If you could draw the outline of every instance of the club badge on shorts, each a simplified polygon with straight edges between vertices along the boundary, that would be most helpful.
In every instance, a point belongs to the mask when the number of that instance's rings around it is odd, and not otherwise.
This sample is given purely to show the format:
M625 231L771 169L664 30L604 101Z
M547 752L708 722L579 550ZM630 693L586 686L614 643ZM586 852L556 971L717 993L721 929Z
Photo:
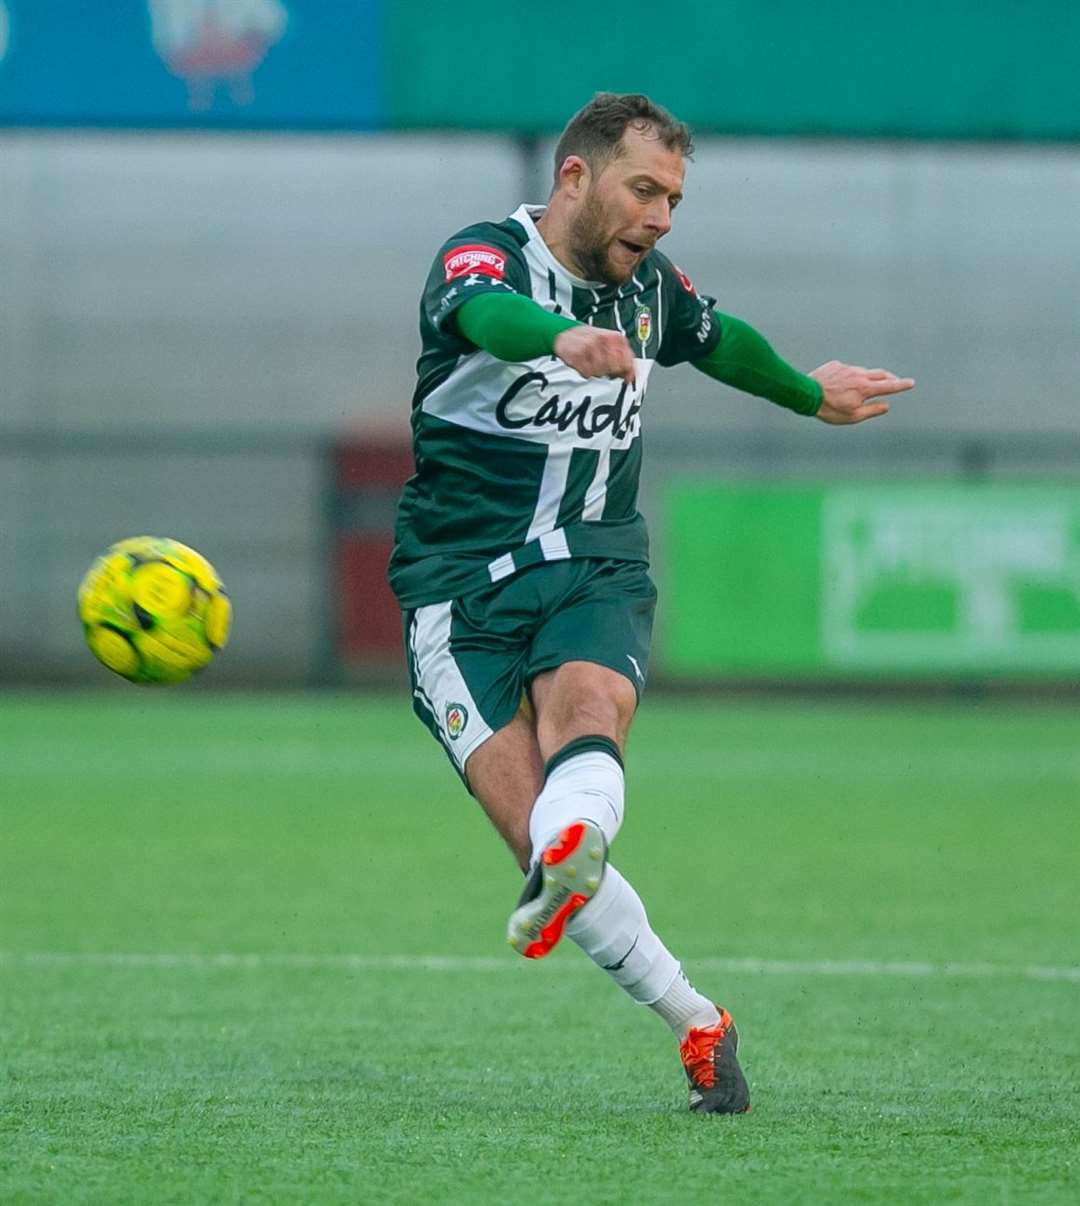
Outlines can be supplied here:
M446 729L451 740L456 740L468 725L468 712L464 705L452 702L447 704L446 711Z
M650 309L645 305L637 310L636 319L636 332L638 341L642 343L647 343L650 337L652 328L652 318Z

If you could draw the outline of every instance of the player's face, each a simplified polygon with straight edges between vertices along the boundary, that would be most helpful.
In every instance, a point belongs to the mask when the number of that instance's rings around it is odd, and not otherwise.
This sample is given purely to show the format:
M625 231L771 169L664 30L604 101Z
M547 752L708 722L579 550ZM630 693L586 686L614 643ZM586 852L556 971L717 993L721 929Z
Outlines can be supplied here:
M569 240L573 254L587 278L620 285L630 280L646 254L671 228L673 210L682 198L685 164L681 152L667 149L657 137L628 129L623 138L623 154L607 163L599 173L591 177L568 227Z

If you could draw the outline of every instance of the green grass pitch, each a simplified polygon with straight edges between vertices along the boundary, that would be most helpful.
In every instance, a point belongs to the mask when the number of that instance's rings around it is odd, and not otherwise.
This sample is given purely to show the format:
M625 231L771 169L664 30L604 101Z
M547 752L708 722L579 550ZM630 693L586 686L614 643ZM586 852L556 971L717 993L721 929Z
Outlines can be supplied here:
M4 1203L699 1203L1076 1203L1080 1192L1080 722L1069 708L648 698L631 739L627 820L614 855L694 980L730 1008L739 1023L755 1112L735 1119L690 1117L673 1038L649 1011L634 1006L569 943L541 965L524 964L504 944L504 920L518 893L518 872L403 699L122 690L94 695L0 695L0 1200Z

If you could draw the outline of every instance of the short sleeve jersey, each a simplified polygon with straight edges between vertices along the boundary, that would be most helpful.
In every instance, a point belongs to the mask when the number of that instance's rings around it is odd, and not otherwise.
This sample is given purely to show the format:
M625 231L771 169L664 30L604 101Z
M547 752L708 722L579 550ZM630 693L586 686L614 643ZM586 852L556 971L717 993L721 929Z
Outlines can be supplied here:
M390 573L392 587L404 608L440 602L503 579L534 563L578 556L610 557L648 563L648 537L637 503L641 461L642 410L652 365L670 366L707 356L721 339L711 297L699 295L686 275L655 249L645 256L632 280L619 287L578 279L548 249L535 225L543 207L521 206L507 221L469 226L447 241L436 256L420 304L421 356L411 412L416 473L406 484L399 508ZM508 290L530 298L551 312L626 334L635 355L636 383L584 377L552 355L517 364L499 360L460 336L452 316L463 303L480 294Z

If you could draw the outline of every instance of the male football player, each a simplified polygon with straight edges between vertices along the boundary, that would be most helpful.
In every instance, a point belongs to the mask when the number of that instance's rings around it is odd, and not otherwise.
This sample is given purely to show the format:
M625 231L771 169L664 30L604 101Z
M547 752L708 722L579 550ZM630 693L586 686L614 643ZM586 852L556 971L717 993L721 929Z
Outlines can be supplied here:
M912 388L913 380L832 361L805 375L785 363L753 327L721 312L657 249L680 202L691 139L687 127L643 95L599 94L571 119L556 147L554 188L546 206L523 205L503 222L471 225L448 240L436 256L420 306L421 353L412 413L416 472L403 490L390 578L403 610L415 710L439 741L528 877L509 922L509 942L527 958L544 957L565 934L635 1000L651 1008L674 1029L690 1088L690 1109L706 1114L748 1111L750 1094L737 1058L738 1035L729 1013L695 988L650 925L640 897L607 858L624 813L623 747L647 674L655 590L649 577L646 526L636 508L644 397L652 368L687 362L711 377L828 424L855 424L888 412L882 397Z

